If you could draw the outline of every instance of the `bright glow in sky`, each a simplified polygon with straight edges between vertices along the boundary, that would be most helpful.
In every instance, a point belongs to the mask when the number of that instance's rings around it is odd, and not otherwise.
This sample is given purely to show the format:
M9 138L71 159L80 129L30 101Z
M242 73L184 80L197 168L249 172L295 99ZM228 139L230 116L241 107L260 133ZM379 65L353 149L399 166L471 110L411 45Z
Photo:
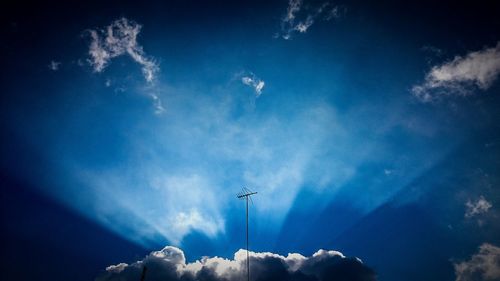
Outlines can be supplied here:
M106 27L90 30L88 67L94 70L87 77L103 83L83 88L81 99L94 102L70 109L56 139L50 140L47 151L54 160L55 171L59 176L49 182L59 188L49 188L48 192L70 207L128 239L146 246L166 244L181 245L184 237L195 231L213 239L225 237L228 224L235 224L242 213L242 205L234 196L243 186L259 192L252 214L260 223L255 231L275 238L292 208L312 203L306 198L296 198L299 193L315 193L313 217L334 200L346 200L361 213L367 213L383 203L440 159L450 148L440 148L439 153L425 154L435 149L420 142L421 136L434 136L434 129L427 118L404 115L412 107L406 103L413 98L410 92L391 101L391 111L379 110L387 104L382 98L392 95L375 88L359 91L341 79L335 67L324 73L311 71L297 74L297 70L321 65L314 52L302 55L312 63L296 63L279 78L272 68L257 65L242 70L230 64L219 64L219 81L204 80L213 69L201 69L205 74L185 84L170 78L174 73L167 67L163 70L156 61L169 62L169 55L143 47L140 42L155 40L153 29L122 17ZM283 39L270 37L266 41L276 46L272 53L282 48ZM366 96L347 106L342 106L346 99L361 94ZM399 153L402 142L414 147L403 154ZM98 115L91 114L94 103L103 104ZM301 82L308 78L318 81L314 84ZM61 91L73 91L73 85ZM117 122L111 115L120 115ZM152 106L145 97L151 97Z

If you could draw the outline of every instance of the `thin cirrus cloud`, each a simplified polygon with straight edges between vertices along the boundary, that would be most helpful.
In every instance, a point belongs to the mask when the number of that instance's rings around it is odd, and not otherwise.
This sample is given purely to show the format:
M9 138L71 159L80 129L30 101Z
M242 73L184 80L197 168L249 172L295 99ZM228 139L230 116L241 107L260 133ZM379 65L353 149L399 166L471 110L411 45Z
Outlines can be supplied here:
M329 2L325 2L319 6L305 6L302 0L289 0L286 14L283 17L281 21L281 28L280 32L276 34L276 37L280 37L286 40L290 40L295 33L306 33L311 26L318 20L329 21L329 20L339 18L341 14L342 9L338 6L333 5Z
M487 243L483 243L479 248L479 252L473 255L470 260L459 263L454 264L455 269L456 281L483 280L500 280L500 263L498 262L500 259L500 248L494 245Z
M446 97L453 96L465 96L472 95L475 89L486 90L492 86L500 73L500 41L495 47L487 48L477 51L470 52L464 56L457 56L451 61L438 65L432 67L425 77L425 81L421 84L412 87L412 93L417 99L423 102L429 102L438 101Z
M256 97L259 97L262 93L262 91L265 85L265 82L261 79L256 76L252 73L248 74L250 75L246 75L241 78L241 81L243 84L253 88L255 93Z
M246 276L246 251L240 250L235 253L233 259L228 259L217 257L206 257L187 264L184 252L179 248L168 246L161 250L152 252L143 259L131 264L121 263L107 267L105 272L97 277L96 281L109 281L118 280L122 281L139 280L145 267L145 279L152 281L169 280L183 280L187 281L194 280L232 281L241 280ZM342 280L363 280L370 281L376 279L374 271L368 267L358 258L345 257L342 253L335 251L319 250L308 258L298 253L291 253L285 256L267 252L260 253L250 252L251 270L252 278L256 280L311 280L318 281L335 279Z
M152 58L146 55L141 45L137 42L137 38L141 30L142 26L135 22L126 18L121 18L114 21L103 29L93 30L89 30L91 41L88 52L90 57L88 61L95 72L100 73L109 65L112 59L120 56L127 55L140 65L145 79L149 86L154 82L157 73L160 69L156 61ZM155 113L159 114L164 111L160 98L154 91L149 91L148 95L153 99L155 106Z

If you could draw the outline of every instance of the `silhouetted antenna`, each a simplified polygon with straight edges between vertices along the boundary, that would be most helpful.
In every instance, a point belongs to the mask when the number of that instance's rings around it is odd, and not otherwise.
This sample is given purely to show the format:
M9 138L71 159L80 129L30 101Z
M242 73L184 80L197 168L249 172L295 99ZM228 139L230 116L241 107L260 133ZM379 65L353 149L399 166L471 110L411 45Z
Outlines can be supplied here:
M143 269L141 275L140 281L144 281L145 279L147 268L146 266L143 266Z
M248 204L249 198L253 205L253 202L251 196L257 194L257 192L253 192L249 190L246 188L242 188L242 192L241 192L237 194L237 198L246 200L246 241L247 269L247 281L250 281L250 273L249 254L249 241L248 220Z

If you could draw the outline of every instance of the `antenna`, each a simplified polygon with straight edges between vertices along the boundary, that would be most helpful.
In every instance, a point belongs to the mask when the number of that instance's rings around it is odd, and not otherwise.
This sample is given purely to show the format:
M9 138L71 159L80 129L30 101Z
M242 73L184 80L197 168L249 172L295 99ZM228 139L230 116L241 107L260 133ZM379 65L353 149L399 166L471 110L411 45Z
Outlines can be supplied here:
M246 188L242 188L242 192L241 192L237 194L237 198L246 200L246 241L247 269L247 281L250 281L250 273L249 254L249 241L248 220L248 204L249 198L253 205L253 202L250 196L257 194L257 192L253 192L249 190Z

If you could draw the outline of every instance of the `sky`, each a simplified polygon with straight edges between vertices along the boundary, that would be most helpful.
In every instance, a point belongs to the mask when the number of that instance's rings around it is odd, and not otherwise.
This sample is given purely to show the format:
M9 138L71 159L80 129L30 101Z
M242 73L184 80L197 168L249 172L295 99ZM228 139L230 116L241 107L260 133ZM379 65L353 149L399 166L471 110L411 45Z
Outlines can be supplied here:
M280 1L185 1L12 3L2 12L0 49L2 54L1 97L1 270L8 280L138 280L141 265L151 265L150 280L237 280L244 269L245 225L245 202L235 197L244 188L258 192L249 207L250 247L257 280L322 280L332 275L354 280L429 280L500 280L500 169L500 95L500 6L492 1L457 2L343 1L284 0Z

